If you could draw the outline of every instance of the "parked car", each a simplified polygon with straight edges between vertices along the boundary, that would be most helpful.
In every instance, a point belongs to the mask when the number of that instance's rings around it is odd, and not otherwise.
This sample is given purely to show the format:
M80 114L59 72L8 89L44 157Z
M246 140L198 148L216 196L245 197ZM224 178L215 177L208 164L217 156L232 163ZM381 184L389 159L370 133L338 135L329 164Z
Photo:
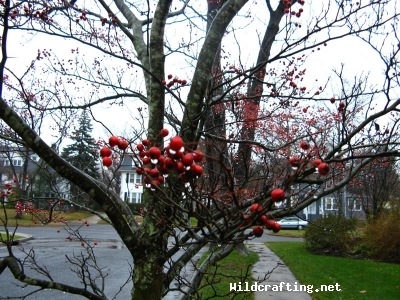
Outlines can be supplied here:
M280 224L282 229L298 229L300 230L308 226L308 222L301 219L297 217L286 217L277 222L278 223Z

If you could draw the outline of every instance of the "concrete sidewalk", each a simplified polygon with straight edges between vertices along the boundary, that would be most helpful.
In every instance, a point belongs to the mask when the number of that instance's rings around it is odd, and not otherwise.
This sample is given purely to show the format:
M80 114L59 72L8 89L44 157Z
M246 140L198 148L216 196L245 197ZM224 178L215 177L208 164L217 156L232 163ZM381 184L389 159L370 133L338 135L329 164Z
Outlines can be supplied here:
M296 279L287 266L263 243L248 243L247 246L251 251L257 252L259 256L259 260L253 267L252 275L254 280L258 282L258 285L270 285L271 287L268 287L269 291L258 291L254 293L255 297L255 300L263 300L267 299L274 300L312 300L311 295L304 291L288 291L287 288L294 290L300 290L300 284ZM273 285L276 289L281 285L283 286L282 291L271 291Z

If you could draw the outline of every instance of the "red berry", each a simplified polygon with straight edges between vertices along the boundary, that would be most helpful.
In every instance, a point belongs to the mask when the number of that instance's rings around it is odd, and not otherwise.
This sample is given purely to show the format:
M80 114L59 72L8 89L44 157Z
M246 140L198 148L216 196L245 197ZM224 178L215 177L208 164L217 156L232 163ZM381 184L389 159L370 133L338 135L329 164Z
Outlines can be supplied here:
M195 150L193 153L194 160L195 162L199 162L202 161L203 157L203 153L199 150Z
M182 159L182 163L186 166L190 166L193 162L194 158L193 159L193 155L192 153L188 153L184 155Z
M121 150L125 150L127 149L129 145L127 141L123 139L121 139L120 141L119 139L118 148Z
M174 76L171 74L170 74L168 75L168 79L170 79Z
M155 179L158 178L159 174L159 172L156 168L152 168L154 169L151 169L149 175L153 178Z
M330 100L330 101L332 104L335 103L336 100L333 96Z
M271 193L271 195L272 201L276 202L280 202L280 201L284 200L285 196L285 192L281 189L279 188L274 189Z
M324 176L328 174L330 169L329 165L326 163L322 163L318 165L318 170L319 174L323 175Z
M310 148L310 144L306 141L301 141L300 145L301 149L306 150L308 150Z
M249 210L251 211L249 212L253 212L252 213L256 211L257 209L258 211L259 205L258 203L255 203L251 205Z
M281 229L281 225L279 223L275 222L274 221L273 230L272 228L273 232L275 232L276 233L280 231Z
M259 237L261 237L263 233L263 228L259 226L257 226L253 228L253 232L254 236Z
M300 158L296 156L294 156L290 158L289 162L292 167L297 168L299 167L300 163Z
M143 145L145 146L149 146L150 142L148 139L144 139L142 142Z
M265 225L268 230L272 230L273 229L276 222L272 220L267 220L267 223L266 221Z
M117 146L119 143L119 138L115 136L111 136L109 139L109 143L111 147Z
M195 169L194 172L196 176L200 177L202 175L203 169L200 165L195 165Z
M167 169L171 169L174 168L175 164L175 162L172 158L168 157L166 159L165 157L164 165Z
M183 173L185 170L185 168L182 162L177 162L175 166L175 170L179 173Z
M165 128L161 130L161 136L165 137L168 136L169 132L167 128L166 130Z
M150 163L151 159L149 157L146 157L142 158L142 161L144 165L146 165Z
M142 161L144 165L148 165L151 161L150 157L144 157L143 156Z
M138 144L136 147L139 152L140 150L140 152L144 150L144 148L143 144Z
M112 159L109 157L104 157L102 161L103 165L107 167L111 166L112 164Z
M268 221L268 217L266 215L262 215L260 218L260 221L266 225Z
M320 159L316 159L313 161L313 165L317 168L322 162L322 160Z
M150 148L148 152L150 157L153 159L158 159L158 158L161 154L161 150L157 147L154 146Z
M183 141L181 137L177 136L173 137L172 137L170 141L170 145L169 143L170 149L171 149L175 151L179 151L183 146Z
M106 147L104 147L100 149L100 156L103 157L107 157L111 156L112 152L110 148Z

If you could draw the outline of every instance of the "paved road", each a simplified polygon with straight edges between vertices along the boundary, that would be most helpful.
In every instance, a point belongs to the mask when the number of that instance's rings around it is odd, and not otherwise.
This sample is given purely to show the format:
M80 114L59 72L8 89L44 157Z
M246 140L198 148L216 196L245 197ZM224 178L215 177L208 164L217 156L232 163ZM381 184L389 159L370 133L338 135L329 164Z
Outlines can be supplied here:
M132 257L122 243L120 238L114 229L109 225L92 225L82 227L80 231L81 235L91 243L97 242L95 249L96 259L104 274L108 274L105 280L105 293L110 299L118 292L116 299L129 299L132 285L129 279L129 270L133 263ZM81 286L79 278L71 270L71 265L67 261L66 256L71 257L78 255L83 251L80 241L65 239L71 235L61 227L47 227L32 227L20 228L17 232L33 235L33 239L21 244L21 248L27 250L34 249L36 258L39 263L47 266L55 281L59 281L68 284ZM1 280L0 299L7 297L17 297L36 290L37 288L27 287L22 290L15 287L21 284L13 279L9 270L7 268L1 276ZM58 300L75 300L84 299L83 297L67 294L53 290L48 290L32 294L27 300L57 299ZM275 241L296 241L302 239L297 239L265 235L252 241L258 242ZM23 259L26 255L16 247L14 252L17 257ZM7 255L5 248L0 248L0 257ZM172 294L166 299L170 300L176 297ZM120 290L120 288L127 279L128 283ZM186 273L190 274L191 270L186 270ZM32 270L27 273L32 275ZM72 226L74 230L78 226ZM176 257L181 254L179 252Z

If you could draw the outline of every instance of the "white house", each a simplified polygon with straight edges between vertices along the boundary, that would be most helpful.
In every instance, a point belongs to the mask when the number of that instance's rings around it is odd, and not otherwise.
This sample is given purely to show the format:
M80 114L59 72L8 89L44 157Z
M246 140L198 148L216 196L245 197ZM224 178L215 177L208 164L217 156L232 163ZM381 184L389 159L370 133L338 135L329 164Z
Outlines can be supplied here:
M133 158L128 155L125 155L122 163L119 169L121 176L121 184L120 195L126 202L131 203L141 203L142 201L143 188L142 181L142 175L136 174L136 166L134 162Z

